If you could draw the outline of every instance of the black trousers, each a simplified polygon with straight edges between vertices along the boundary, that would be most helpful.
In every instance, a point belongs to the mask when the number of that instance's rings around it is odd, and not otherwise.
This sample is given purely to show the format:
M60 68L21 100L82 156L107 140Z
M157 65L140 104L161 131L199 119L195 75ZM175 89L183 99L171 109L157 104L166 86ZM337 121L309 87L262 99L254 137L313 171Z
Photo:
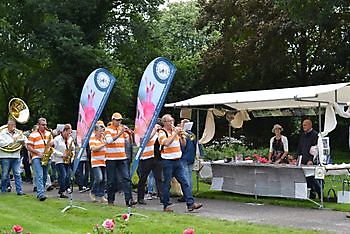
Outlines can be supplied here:
M23 179L27 182L30 182L32 179L31 171L30 168L29 157L27 149L24 147L23 146L20 152L21 158L22 156L22 161L25 173L25 178Z
M316 192L320 200L321 197L321 186L323 187L324 180L315 179L315 177L313 176L308 176L310 177L306 177L307 187L311 189L310 192L310 198L314 198Z
M145 191L145 187L148 176L152 170L155 180L158 193L158 195L162 201L162 170L161 161L157 160L153 158L149 158L151 159L140 160L139 166L140 168L141 174L138 185L138 200L143 200L144 198Z

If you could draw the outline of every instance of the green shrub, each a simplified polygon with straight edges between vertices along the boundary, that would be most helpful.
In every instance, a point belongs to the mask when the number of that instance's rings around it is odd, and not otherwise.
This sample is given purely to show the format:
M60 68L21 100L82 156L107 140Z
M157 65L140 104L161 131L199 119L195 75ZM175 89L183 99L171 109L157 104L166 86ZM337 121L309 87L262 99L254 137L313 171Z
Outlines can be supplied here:
M226 158L234 158L241 153L243 159L247 157L251 157L256 154L262 157L267 158L269 149L265 148L251 149L245 144L244 139L238 139L226 137L221 138L221 139L213 141L209 144L204 147L204 159L209 161L222 160Z

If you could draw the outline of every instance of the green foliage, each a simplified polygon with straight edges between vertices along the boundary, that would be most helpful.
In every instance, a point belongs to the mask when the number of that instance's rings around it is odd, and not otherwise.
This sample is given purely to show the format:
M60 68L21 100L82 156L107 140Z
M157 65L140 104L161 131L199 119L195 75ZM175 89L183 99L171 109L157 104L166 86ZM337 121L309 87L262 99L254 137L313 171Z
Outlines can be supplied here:
M158 52L163 56L168 58L176 65L177 69L176 75L174 81L167 97L168 102L176 101L180 99L189 98L204 91L203 89L199 89L198 77L200 76L199 64L203 53L216 38L215 33L205 34L203 30L198 30L195 28L196 22L200 14L199 7L196 3L196 1L185 1L187 2L176 3L172 3L166 8L161 11L158 18L152 22L153 35L159 40Z
M254 155L259 155L259 156L267 158L269 149L268 148L264 148L252 149L245 145L244 139L240 140L234 138L224 137L218 140L214 140L211 144L204 147L205 156L205 160L213 161L217 160L221 160L226 158L230 158L234 159L237 156L241 156L243 160L249 156L252 160Z
M319 84L337 82L349 78L349 66L346 62L350 53L348 45L349 39L349 25L345 19L347 10L349 6L349 1L289 1L261 0L247 1L243 0L227 1L201 1L201 13L198 23L199 28L209 27L211 31L217 29L222 35L218 41L206 51L203 57L201 69L203 71L202 78L208 88L212 91L221 91L248 90L266 88L286 87L311 84Z

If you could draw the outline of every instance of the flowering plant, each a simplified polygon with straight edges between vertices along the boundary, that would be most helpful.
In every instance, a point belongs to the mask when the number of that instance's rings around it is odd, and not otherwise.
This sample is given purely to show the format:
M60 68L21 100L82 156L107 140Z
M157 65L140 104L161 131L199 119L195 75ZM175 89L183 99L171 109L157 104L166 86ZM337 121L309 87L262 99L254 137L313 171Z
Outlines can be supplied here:
M15 234L13 233L19 234L23 234L24 228L22 226L15 224L17 225L13 225L10 231L6 230L2 230L1 233L6 234ZM30 234L30 232L25 232L25 234Z
M101 225L99 224L97 224L94 226L93 233L99 234L116 233L124 234L129 233L126 229L127 223L129 219L130 215L131 214L126 213L119 216L117 216L112 219L105 219Z
M244 136L240 136L238 139L231 137L224 137L218 140L214 140L208 145L204 148L205 158L206 160L210 160L231 159L226 161L230 161L236 159L239 161L242 160L252 160L257 161L261 163L265 163L265 159L260 160L253 156L257 154L261 158L266 158L268 154L269 150L268 148L260 148L256 149L256 148L252 149L252 144L247 144L246 140Z
M194 229L192 228L186 228L183 232L183 234L194 234Z
M265 157L261 157L261 156L257 154L253 154L253 159L254 157L256 161L260 163L268 163L268 161Z

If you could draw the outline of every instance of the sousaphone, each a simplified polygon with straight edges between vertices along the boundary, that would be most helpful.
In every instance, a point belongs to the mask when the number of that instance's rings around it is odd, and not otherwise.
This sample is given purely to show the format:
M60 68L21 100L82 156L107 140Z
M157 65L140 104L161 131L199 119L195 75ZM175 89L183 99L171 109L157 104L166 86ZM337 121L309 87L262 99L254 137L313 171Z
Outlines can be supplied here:
M29 111L29 109L25 102L19 98L13 98L9 101L8 105L9 113L9 118L12 118L17 122L21 124L28 122L30 116ZM0 147L0 150L10 153L15 152L21 149L23 145L21 142L15 142L3 147ZM3 129L7 128L7 124L0 127L0 133ZM15 132L21 135L23 134L21 130L16 129Z

